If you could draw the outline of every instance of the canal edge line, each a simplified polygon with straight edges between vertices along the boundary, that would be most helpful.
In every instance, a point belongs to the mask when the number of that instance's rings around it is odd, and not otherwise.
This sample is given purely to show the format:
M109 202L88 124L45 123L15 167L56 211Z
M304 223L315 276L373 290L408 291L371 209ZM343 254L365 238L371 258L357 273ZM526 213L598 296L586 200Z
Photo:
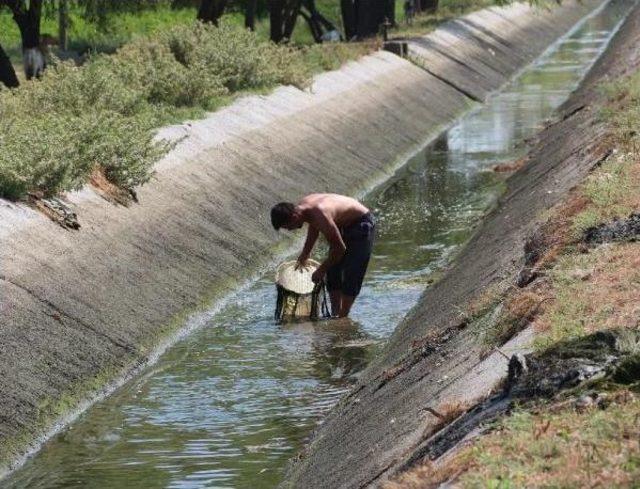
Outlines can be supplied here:
M83 228L76 232L63 229L26 206L0 200L0 338L3 353L0 363L0 472L8 473L95 400L104 397L155 359L160 351L177 338L191 314L224 297L287 252L291 241L275 242L278 236L268 227L267 212L272 203L317 190L360 195L386 179L411 154L420 149L473 105L467 96L441 79L477 79L475 98L485 99L601 2L589 1L581 3L568 2L553 11L538 11L522 4L472 13L462 18L487 28L499 26L500 38L485 39L478 31L450 22L424 38L433 40L433 58L428 61L434 75L390 53L379 52L317 77L310 92L283 86L270 95L246 97L203 120L165 128L157 136L175 140L176 146L157 166L154 180L138 190L139 205L124 207L111 204L89 188L67 195L70 207L77 212ZM451 56L440 56L442 50L454 45ZM495 53L512 53L506 61Z

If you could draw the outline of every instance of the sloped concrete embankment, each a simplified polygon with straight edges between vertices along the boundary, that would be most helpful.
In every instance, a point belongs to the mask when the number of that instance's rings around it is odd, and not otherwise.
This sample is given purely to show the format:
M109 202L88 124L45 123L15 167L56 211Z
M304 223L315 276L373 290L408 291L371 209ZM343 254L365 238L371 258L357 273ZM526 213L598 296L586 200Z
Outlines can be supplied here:
M508 190L495 211L490 215L441 281L426 291L418 304L397 329L379 361L368 369L353 390L340 402L313 436L307 451L290 467L286 487L360 487L375 486L407 466L407 462L419 462L431 454L445 452L447 447L433 445L440 440L430 435L443 423L432 413L452 406L472 404L485 397L507 373L507 361L499 351L484 358L481 323L471 320L465 312L473 302L490 293L497 284L515 286L520 271L525 263L524 244L535 230L542 213L558 202L596 165L611 153L605 137L606 130L598 115L598 107L603 95L596 86L599 82L637 69L640 63L637 47L640 40L640 9L635 7L601 59L596 64L579 89L561 109L559 119L540 134L532 147L527 165L508 180ZM521 350L531 341L533 333L529 327L500 348L508 354Z
M497 88L600 2L589 1L565 4L550 13L519 5L472 14L412 43L413 55L425 60L429 71L388 53L378 53L317 78L310 92L283 86L267 97L248 97L202 121L167 128L159 134L181 142L157 167L157 177L137 193L140 203L127 208L110 204L90 188L67 197L83 225L79 231L67 231L26 206L0 201L0 463L5 470L52 429L54 421L77 406L81 398L94 396L100 388L144 362L161 340L184 323L187 313L222 296L272 260L278 250L267 217L269 207L278 200L294 199L311 190L357 194L384 178L408 154L469 108L472 99L480 100Z

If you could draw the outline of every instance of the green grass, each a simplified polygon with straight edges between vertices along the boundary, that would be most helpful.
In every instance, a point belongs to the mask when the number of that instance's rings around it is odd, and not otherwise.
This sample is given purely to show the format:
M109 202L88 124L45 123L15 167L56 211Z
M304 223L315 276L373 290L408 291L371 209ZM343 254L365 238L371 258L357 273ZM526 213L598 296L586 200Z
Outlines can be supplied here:
M640 71L623 79L603 85L602 90L608 98L608 104L600 110L600 116L611 128L611 136L616 145L616 152L599 168L588 177L582 188L583 194L590 204L573 219L573 236L577 238L588 228L612 219L626 216L631 212L640 208L640 197L637 192L640 187L640 170L637 164L637 159L640 152L640 135L637 130L640 125Z
M151 35L168 29L178 25L184 25L192 23L196 15L195 9L188 9L172 10L167 6L162 6L155 9L143 10L139 12L117 12L109 14L107 25L101 26L95 21L87 19L80 8L74 8L70 9L69 49L82 54L89 51L98 52L112 52L122 45L137 37ZM0 43L16 61L20 61L20 36L19 31L8 9L0 9ZM56 37L58 30L56 18L44 16L42 21L41 33Z
M152 35L179 25L188 25L196 18L196 9L188 8L173 10L166 4L161 4L157 7L133 12L113 12L108 15L106 24L100 25L97 21L89 19L83 14L83 9L77 6L70 9L69 50L81 54L88 52L113 52L119 47L137 37ZM496 4L494 0L442 0L437 14L416 16L412 26L407 26L404 19L403 1L396 0L396 20L399 28L391 30L391 35L425 34L442 22L470 11ZM20 35L8 9L0 9L0 43L17 65L20 61ZM340 4L338 0L317 0L317 9L340 30L342 30ZM305 21L300 17L293 35L292 44L299 46L313 45L313 39ZM51 15L44 15L42 22L42 33L56 38L58 32L57 19ZM257 19L256 32L261 39L267 40L269 36L269 26L268 17ZM239 26L244 25L244 18L241 12L228 12L223 17L226 23Z
M151 140L153 128L172 122L200 116L229 103L240 94L263 93L277 85L291 84L302 88L308 84L312 74L337 68L348 60L357 58L378 48L376 42L344 44L309 45L298 48L272 45L259 32L251 33L242 28L240 14L226 15L219 28L196 24L194 9L173 11L165 7L134 14L122 13L110 15L108 24L100 29L77 12L72 12L71 49L92 51L88 62L79 67L70 62L54 62L41 81L26 82L16 91L0 91L0 141L7 150L0 153L0 197L19 199L30 193L48 196L79 188L96 169L102 170L110 181L128 190L149 180L153 164L168 148ZM0 17L4 45L17 44L20 36L12 21L4 11ZM53 19L44 19L43 32L53 32L55 27ZM109 53L118 49L111 57L101 53ZM17 47L10 52L17 57Z
M562 408L546 404L520 409L499 422L493 433L478 440L472 448L463 451L454 465L466 467L456 482L462 487L625 487L635 486L640 477L640 452L639 435L640 400L620 384L633 384L628 388L637 389L640 369L638 331L637 298L640 293L640 245L636 243L613 243L586 251L568 243L555 263L547 272L547 292L554 297L534 322L538 334L534 347L539 351L555 348L566 340L582 338L597 331L618 331L617 348L629 356L613 375L613 383L601 386L612 400L604 410L594 408L582 412L565 403ZM578 239L586 228L640 210L640 157L637 129L640 123L640 72L604 87L608 100L601 114L611 131L611 143L617 150L578 187L576 197L586 204L572 219L572 239Z
M498 318L491 317L486 335L490 345L501 342L510 335L512 324L530 315L536 335L534 349L547 366L556 356L584 358L588 353L574 349L583 341L588 344L590 335L599 331L615 332L615 349L624 356L616 369L609 369L605 378L581 384L547 401L539 400L522 405L495 423L492 430L438 464L426 463L409 471L387 486L391 489L413 489L436 486L439 482L465 488L576 487L637 487L640 479L640 327L637 299L640 295L640 242L616 242L589 248L581 240L585 229L640 210L640 69L635 74L604 86L605 99L600 114L610 133L604 144L615 149L611 156L590 174L567 199L549 213L544 227L550 246L541 260L541 278L526 288L505 294L490 290L469 308L472 319L490 317L492 311L503 309ZM605 401L599 406L586 407L575 401L595 392ZM605 349L593 349L600 362L610 354Z

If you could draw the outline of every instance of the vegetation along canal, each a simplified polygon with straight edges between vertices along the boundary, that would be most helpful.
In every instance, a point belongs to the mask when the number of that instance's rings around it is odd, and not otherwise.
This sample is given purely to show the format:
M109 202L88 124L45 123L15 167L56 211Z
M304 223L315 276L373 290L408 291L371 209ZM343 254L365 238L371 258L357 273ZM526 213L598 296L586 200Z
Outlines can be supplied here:
M490 102L470 113L424 151L412 158L392 179L368 197L367 202L378 217L378 237L363 294L353 312L352 322L332 321L285 326L274 324L275 289L270 272L209 318L206 325L171 348L153 368L89 410L70 427L46 444L41 451L1 485L8 488L99 487L155 488L230 487L246 488L273 487L281 480L286 462L301 448L310 432L347 389L404 315L414 305L425 286L471 235L472 229L501 193L501 177L491 170L495 165L517 159L524 139L532 135L574 89L605 46L632 3L615 0L553 46Z

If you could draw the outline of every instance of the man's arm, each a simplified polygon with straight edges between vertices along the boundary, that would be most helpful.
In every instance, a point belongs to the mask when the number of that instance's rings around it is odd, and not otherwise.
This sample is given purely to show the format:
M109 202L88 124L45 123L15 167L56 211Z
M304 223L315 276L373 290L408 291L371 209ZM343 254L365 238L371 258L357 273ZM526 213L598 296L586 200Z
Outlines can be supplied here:
M304 265L306 261L309 257L314 247L319 235L318 229L309 223L306 240L302 251L299 256L297 261L300 265Z
M325 236L330 248L328 257L313 274L314 281L318 281L322 279L329 268L338 263L342 258L346 250L346 247L340 233L338 228L333 219L322 210L318 208L310 211L310 225L314 227Z

